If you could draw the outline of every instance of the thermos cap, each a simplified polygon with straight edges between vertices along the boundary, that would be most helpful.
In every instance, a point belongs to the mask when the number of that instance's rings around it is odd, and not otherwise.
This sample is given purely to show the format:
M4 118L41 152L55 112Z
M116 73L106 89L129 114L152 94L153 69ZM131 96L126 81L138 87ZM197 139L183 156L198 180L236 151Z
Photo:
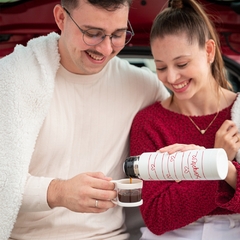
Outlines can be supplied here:
M126 159L123 165L123 171L125 172L126 176L134 178L137 178L138 176L138 174L136 174L135 169L135 164L137 160L138 162L139 156L133 156L126 158Z

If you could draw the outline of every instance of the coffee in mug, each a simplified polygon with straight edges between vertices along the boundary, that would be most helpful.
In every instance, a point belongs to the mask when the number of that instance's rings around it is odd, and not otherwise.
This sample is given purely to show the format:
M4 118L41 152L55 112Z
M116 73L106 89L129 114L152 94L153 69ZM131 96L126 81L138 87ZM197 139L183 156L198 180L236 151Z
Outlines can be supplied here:
M135 179L125 178L127 179L113 180L112 181L114 184L115 182L115 188L117 192L117 198L111 201L120 206L127 207L133 207L142 205L142 191L143 181L140 179Z

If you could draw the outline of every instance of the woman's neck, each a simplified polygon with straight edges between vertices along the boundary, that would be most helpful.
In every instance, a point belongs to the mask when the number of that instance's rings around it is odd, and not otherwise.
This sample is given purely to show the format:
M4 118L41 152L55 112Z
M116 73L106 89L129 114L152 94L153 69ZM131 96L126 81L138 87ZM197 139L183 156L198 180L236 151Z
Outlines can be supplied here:
M188 116L199 116L213 114L218 112L232 104L232 103L236 97L236 93L230 91L225 89L220 88L219 91L215 91L215 94L198 94L198 96L195 96L190 99L182 100L178 99L177 97L173 95L163 102L162 101L162 106L167 109L174 112Z

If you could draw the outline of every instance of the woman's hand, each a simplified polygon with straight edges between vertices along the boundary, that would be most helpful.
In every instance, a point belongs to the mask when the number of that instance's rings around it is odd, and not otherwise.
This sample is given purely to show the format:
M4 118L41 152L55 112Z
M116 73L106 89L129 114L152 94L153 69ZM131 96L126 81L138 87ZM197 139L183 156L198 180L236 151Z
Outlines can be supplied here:
M177 144L173 144L159 149L157 152L162 152L160 153L167 152L169 153L167 154L172 154L178 151L185 152L183 151L191 150L202 149L206 149L203 147L198 145L192 144L181 144L175 143ZM181 182L181 180L176 180L177 183Z
M198 145L192 144L181 144L175 143L177 144L173 144L159 149L158 152L168 152L168 154L172 154L178 151L185 152L183 151L192 150L200 149L204 149L206 148Z
M236 125L233 121L229 120L225 120L224 122L217 132L215 136L215 142L214 147L217 148L223 148L226 152L229 160L232 161L235 157L240 147L240 135L238 131L238 129Z

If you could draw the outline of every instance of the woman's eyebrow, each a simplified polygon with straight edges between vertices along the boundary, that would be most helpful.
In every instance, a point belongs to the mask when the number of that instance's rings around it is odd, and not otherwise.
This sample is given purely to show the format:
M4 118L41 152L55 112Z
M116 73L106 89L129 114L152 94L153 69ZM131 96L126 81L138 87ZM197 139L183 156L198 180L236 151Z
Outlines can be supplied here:
M175 57L173 60L176 60L182 58L191 56L189 55L191 54L187 55L183 55ZM161 60L156 59L153 61L158 62L164 62Z

